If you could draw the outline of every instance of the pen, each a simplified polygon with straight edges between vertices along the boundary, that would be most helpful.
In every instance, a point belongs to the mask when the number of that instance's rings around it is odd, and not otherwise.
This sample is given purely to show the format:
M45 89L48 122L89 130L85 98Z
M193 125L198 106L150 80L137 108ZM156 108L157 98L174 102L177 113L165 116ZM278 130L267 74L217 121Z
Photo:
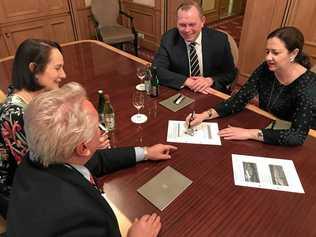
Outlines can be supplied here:
M172 102L176 104L178 99L180 99L182 95L180 92L179 96Z
M182 95L179 99L178 98L176 102L175 100L175 104L178 104L176 105L180 104L185 97L185 96Z
M192 128L191 127L191 122L194 120L195 112L194 110L191 114L191 116L189 120L188 129Z

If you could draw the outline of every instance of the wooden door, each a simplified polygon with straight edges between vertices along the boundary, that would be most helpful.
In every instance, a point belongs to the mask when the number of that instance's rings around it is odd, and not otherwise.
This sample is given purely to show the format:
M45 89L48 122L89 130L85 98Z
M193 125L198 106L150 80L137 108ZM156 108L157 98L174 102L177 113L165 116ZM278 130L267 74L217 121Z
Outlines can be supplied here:
M69 11L69 7L67 1L68 0L44 0L45 4L44 5L47 10L50 13L48 14L53 14L64 13Z
M73 27L72 29L71 19L69 15L65 15L65 16L56 17L47 20L47 25L49 28L50 34L49 38L52 40L56 41L59 43L63 43L73 41L75 37L74 36Z
M3 58L10 56L10 53L8 48L4 39L4 36L0 30L0 59Z
M285 17L287 8L287 1L269 0L263 1L247 1L242 30L240 42L239 59L239 76L237 82L237 87L243 85L250 75L259 65L264 59L266 43L266 38L269 33L273 30L279 27L282 23Z
M304 50L311 58L312 63L316 66L316 28L315 30L316 22L316 1L304 0L296 0L291 2L292 4L290 9L289 14L285 23L287 25L291 25L295 26L301 30L304 35L305 41Z
M45 21L33 21L35 22L31 22L20 24L7 26L2 29L4 33L6 43L8 46L10 53L10 55L14 55L15 52L17 48L21 42L28 38L32 38L49 39L49 35L50 35Z
M0 3L0 23L7 23L20 20L24 20L31 19L31 18L43 16L45 13L44 5L42 0L22 0L24 1L18 0L1 0Z

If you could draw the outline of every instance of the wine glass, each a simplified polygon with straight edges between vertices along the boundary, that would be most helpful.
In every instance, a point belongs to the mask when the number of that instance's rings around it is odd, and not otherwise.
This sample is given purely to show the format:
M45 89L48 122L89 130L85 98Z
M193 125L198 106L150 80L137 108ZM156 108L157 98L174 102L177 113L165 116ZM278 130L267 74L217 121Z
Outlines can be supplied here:
M145 91L145 86L144 81L146 74L146 68L144 66L140 66L136 68L136 71L137 69L136 74L141 83L136 86L136 89L140 91Z
M147 121L147 116L144 114L140 114L140 109L144 107L144 102L145 100L144 93L138 92L140 91L136 91L133 93L132 102L133 106L137 109L137 114L135 114L131 117L131 121L135 123L139 124L143 123Z

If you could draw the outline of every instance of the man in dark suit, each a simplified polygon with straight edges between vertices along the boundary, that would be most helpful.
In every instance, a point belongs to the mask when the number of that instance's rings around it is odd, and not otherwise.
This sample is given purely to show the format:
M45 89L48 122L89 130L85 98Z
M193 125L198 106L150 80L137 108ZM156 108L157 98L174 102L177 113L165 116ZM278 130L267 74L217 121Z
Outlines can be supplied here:
M170 30L162 36L160 47L155 56L153 63L158 68L158 77L161 84L172 88L179 89L187 87L192 90L207 94L211 92L210 87L226 92L228 87L235 79L237 71L234 64L228 40L226 34L209 28L204 26L205 20L202 9L198 3L194 1L186 1L177 8L177 27ZM197 75L192 75L192 71L190 61L190 44L193 43L198 58L199 72Z
M27 108L24 115L25 125L25 131L29 142L30 153L18 168L15 176L9 206L7 224L7 236L30 236L34 237L65 236L69 237L86 236L121 236L116 217L110 206L95 185L93 176L98 177L117 170L135 165L137 158L133 148L106 149L100 150L100 145L104 145L104 140L98 127L98 114L94 107L86 98L84 89L78 83L68 83L59 89L44 93L34 98ZM134 221L129 231L129 236L157 236L161 228L160 217L155 214L146 215ZM153 160L169 159L171 150L176 149L173 146L159 144L145 148L144 159Z

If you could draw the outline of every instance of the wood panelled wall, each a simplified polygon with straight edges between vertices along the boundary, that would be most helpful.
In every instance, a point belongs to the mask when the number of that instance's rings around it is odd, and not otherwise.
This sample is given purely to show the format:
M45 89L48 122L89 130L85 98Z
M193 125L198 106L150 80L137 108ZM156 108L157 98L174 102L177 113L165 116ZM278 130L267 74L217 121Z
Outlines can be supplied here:
M42 38L53 39L61 43L75 40L71 19L70 9L67 0L23 0L23 3L19 0L0 0L0 57L5 57L14 54L17 47L25 38Z
M245 13L240 43L240 49L239 54L240 58L239 63L239 70L240 72L237 84L239 86L243 85L250 75L260 63L264 61L266 42L266 38L269 33L270 32L279 27L289 25L298 27L303 32L305 39L304 51L311 56L312 63L316 65L316 31L315 27L316 19L316 1L304 0L287 0L281 1L277 0L251 1L248 0Z

